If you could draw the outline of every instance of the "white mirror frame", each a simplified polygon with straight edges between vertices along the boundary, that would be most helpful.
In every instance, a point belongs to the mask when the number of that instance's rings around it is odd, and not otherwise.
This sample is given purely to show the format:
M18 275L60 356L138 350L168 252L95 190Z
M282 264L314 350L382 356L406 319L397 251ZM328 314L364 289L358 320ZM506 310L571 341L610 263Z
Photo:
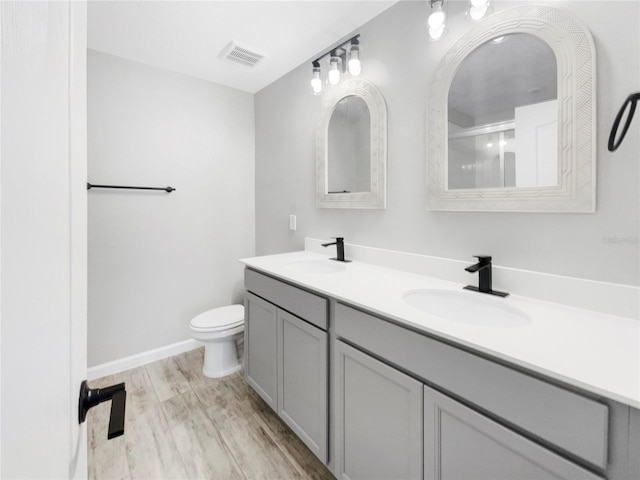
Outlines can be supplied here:
M589 31L564 10L545 6L527 6L511 8L492 15L475 26L459 39L440 62L431 91L427 137L427 209L438 211L551 212L575 212L592 213L596 209L596 96L595 46ZM558 185L553 187L499 188L448 190L447 166L448 154L448 102L449 88L458 69L466 56L479 46L496 37L513 33L528 33L545 41L553 50L557 59L558 117Z
M318 208L386 209L387 139L387 113L384 98L377 88L371 82L361 79L348 79L329 91L324 102L322 115L316 133L316 204ZM363 99L369 109L370 119L371 184L369 192L363 192L328 194L328 129L332 114L341 99L349 96L357 96Z

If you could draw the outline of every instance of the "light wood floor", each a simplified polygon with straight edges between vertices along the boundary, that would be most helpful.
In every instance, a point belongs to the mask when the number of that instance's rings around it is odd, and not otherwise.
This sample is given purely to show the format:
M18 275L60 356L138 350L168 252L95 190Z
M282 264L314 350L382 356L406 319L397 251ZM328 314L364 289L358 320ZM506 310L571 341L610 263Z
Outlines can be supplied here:
M107 441L108 420L110 401L95 407L88 413L89 478L98 480L113 479L322 479L335 479L331 474L245 382L242 372L220 379L208 379L202 375L203 349L198 349L125 372L90 382L91 387L102 387L126 381L127 401L125 435Z

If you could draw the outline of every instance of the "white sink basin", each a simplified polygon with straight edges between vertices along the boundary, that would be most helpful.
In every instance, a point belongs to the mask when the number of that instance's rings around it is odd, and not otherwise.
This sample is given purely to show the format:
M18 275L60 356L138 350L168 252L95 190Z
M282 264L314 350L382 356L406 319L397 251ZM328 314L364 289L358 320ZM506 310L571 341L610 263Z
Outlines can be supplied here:
M531 322L530 317L524 312L503 302L504 300L498 297L494 298L487 294L473 292L431 289L423 289L421 290L413 290L405 292L402 297L403 301L409 305L428 314L448 320L481 326L507 328L525 326Z
M321 259L313 260L315 259L293 261L284 265L285 268L299 273L312 274L331 274L343 272L346 265L342 262L334 261L327 258L325 259Z

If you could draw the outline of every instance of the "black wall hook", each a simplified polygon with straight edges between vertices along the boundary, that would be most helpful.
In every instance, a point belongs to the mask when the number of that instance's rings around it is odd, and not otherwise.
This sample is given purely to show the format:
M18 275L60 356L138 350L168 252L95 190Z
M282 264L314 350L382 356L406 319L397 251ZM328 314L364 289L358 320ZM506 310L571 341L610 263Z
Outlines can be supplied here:
M610 133L608 144L608 150L611 152L615 151L620 145L624 139L629 128L635 112L638 100L640 100L640 92L629 95L619 111L616 117ZM619 137L616 142L616 138L620 123L628 107L628 111L626 120Z

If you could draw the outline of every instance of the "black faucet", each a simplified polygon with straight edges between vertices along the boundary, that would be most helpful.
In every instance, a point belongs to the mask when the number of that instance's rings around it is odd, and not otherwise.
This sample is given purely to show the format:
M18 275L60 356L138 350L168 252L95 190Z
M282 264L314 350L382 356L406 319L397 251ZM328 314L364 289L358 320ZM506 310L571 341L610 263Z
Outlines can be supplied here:
M331 237L336 239L336 242L325 243L321 246L326 247L332 245L337 245L337 257L330 259L343 262L351 262L345 259L344 250L344 237Z
M469 285L464 287L464 289L505 297L510 294L504 292L494 291L492 288L492 257L485 255L474 255L474 257L478 259L478 263L465 268L465 270L471 273L478 272L479 278L479 282L478 287Z

